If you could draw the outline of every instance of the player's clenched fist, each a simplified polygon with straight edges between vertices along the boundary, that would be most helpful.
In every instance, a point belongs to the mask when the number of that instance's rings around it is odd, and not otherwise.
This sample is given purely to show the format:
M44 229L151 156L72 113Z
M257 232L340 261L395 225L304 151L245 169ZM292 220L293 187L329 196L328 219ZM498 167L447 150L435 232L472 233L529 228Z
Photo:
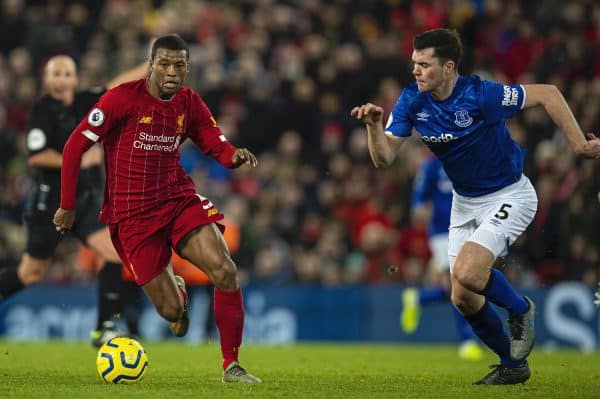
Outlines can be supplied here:
M383 108L378 106L371 103L367 103L360 106L354 107L351 111L351 115L361 121L367 125L371 125L379 123L382 121L383 113Z
M257 160L254 154L245 148L238 148L234 153L232 157L232 161L233 167L238 167L245 163L246 163L252 167L255 167L257 164Z
M70 230L75 220L76 214L75 210L67 210L62 208L58 208L54 215L53 222L55 226L57 231L62 232L66 232L64 231Z
M587 136L588 140L583 145L579 147L574 149L577 154L586 158L591 159L600 159L600 139L596 135L592 133L588 133Z

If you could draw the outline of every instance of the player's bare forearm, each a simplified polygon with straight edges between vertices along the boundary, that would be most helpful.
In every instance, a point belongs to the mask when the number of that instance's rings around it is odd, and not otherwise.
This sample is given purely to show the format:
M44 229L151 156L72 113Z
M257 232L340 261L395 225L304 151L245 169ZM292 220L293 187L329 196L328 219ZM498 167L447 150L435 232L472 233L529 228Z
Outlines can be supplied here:
M383 130L383 126L380 124L376 125L367 125L368 139L368 146L370 155L373 162L376 167L391 165L395 157L395 154Z
M589 141L579 125L575 117L563 96L556 86L550 85L535 84L535 85L524 85L527 94L525 108L537 105L542 105L550 117L557 126L565 135L569 141L571 147L576 154L589 158L600 158L600 141L592 133L588 134Z
M395 154L383 130L382 118L384 109L371 103L367 103L363 105L355 107L351 110L351 115L365 124L368 136L368 146L370 155L373 162L376 167L390 165L393 161Z
M110 81L106 85L107 89L110 89L126 82L141 79L147 76L150 70L149 63L146 61L141 64L116 76Z
M38 167L53 168L60 169L62 165L62 155L57 151L53 149L48 148L40 152L32 155L28 157L27 161L28 165L34 167Z
M103 158L104 154L102 148L100 144L94 144L91 148L86 151L82 156L81 165L81 169L85 169L99 165L103 164Z

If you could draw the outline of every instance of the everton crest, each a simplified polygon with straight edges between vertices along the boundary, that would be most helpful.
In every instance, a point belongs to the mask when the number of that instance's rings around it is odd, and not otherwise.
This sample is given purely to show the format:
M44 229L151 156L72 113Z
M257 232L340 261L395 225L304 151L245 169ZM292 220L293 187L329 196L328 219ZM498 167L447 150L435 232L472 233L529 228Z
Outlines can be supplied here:
M455 112L455 119L454 123L458 126L462 128L463 128L467 127L471 125L473 121L473 119L468 113L468 111L464 110L460 110Z

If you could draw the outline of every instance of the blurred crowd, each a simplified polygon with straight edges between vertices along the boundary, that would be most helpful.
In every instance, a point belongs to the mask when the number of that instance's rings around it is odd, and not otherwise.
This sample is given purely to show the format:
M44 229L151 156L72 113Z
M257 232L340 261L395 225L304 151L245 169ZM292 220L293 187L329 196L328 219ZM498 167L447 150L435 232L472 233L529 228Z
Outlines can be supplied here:
M229 139L236 145L249 147L259 158L258 168L227 171L186 143L181 150L183 165L196 181L198 191L212 200L224 214L233 238L232 251L245 283L276 286L294 283L333 286L362 283L375 284L394 282L413 284L425 283L431 254L427 245L426 220L410 215L409 204L412 182L419 165L431 154L417 137L409 141L392 167L375 170L369 159L365 129L348 115L352 107L370 100L390 112L403 87L412 81L409 63L414 33L441 26L456 28L462 34L465 56L459 71L506 83L552 83L560 88L585 132L600 132L600 3L593 0L478 0L297 0L293 1L257 0L206 1L108 0L102 2L1 0L0 24L0 265L16 265L25 242L21 216L25 195L30 185L24 141L28 111L41 92L40 72L49 56L61 53L72 55L78 62L81 88L100 85L116 74L147 59L150 38L175 31L190 43L191 68L186 84L199 91ZM527 149L526 170L539 194L539 211L529 231L514 245L504 267L509 278L520 285L534 286L575 279L594 286L600 277L599 263L600 209L597 197L600 185L598 162L576 159L563 136L540 107L523 112L508 123L514 138ZM67 239L46 279L61 282L94 278L77 265L77 246Z

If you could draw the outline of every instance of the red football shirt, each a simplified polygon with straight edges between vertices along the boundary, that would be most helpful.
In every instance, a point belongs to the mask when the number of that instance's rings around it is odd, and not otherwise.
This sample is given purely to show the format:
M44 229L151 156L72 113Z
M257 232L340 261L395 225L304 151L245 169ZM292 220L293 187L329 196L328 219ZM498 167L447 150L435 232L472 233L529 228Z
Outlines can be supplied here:
M100 220L105 223L113 223L159 206L166 201L195 194L196 190L192 181L180 164L179 146L188 137L196 143L202 151L227 167L232 167L232 156L235 150L222 133L208 108L196 92L187 88L182 88L169 100L162 100L150 95L144 79L123 84L106 92L72 133L63 150L63 162L61 176L61 208L74 209L80 161L83 153L96 142L102 141L104 146L106 178L104 204L100 214Z

